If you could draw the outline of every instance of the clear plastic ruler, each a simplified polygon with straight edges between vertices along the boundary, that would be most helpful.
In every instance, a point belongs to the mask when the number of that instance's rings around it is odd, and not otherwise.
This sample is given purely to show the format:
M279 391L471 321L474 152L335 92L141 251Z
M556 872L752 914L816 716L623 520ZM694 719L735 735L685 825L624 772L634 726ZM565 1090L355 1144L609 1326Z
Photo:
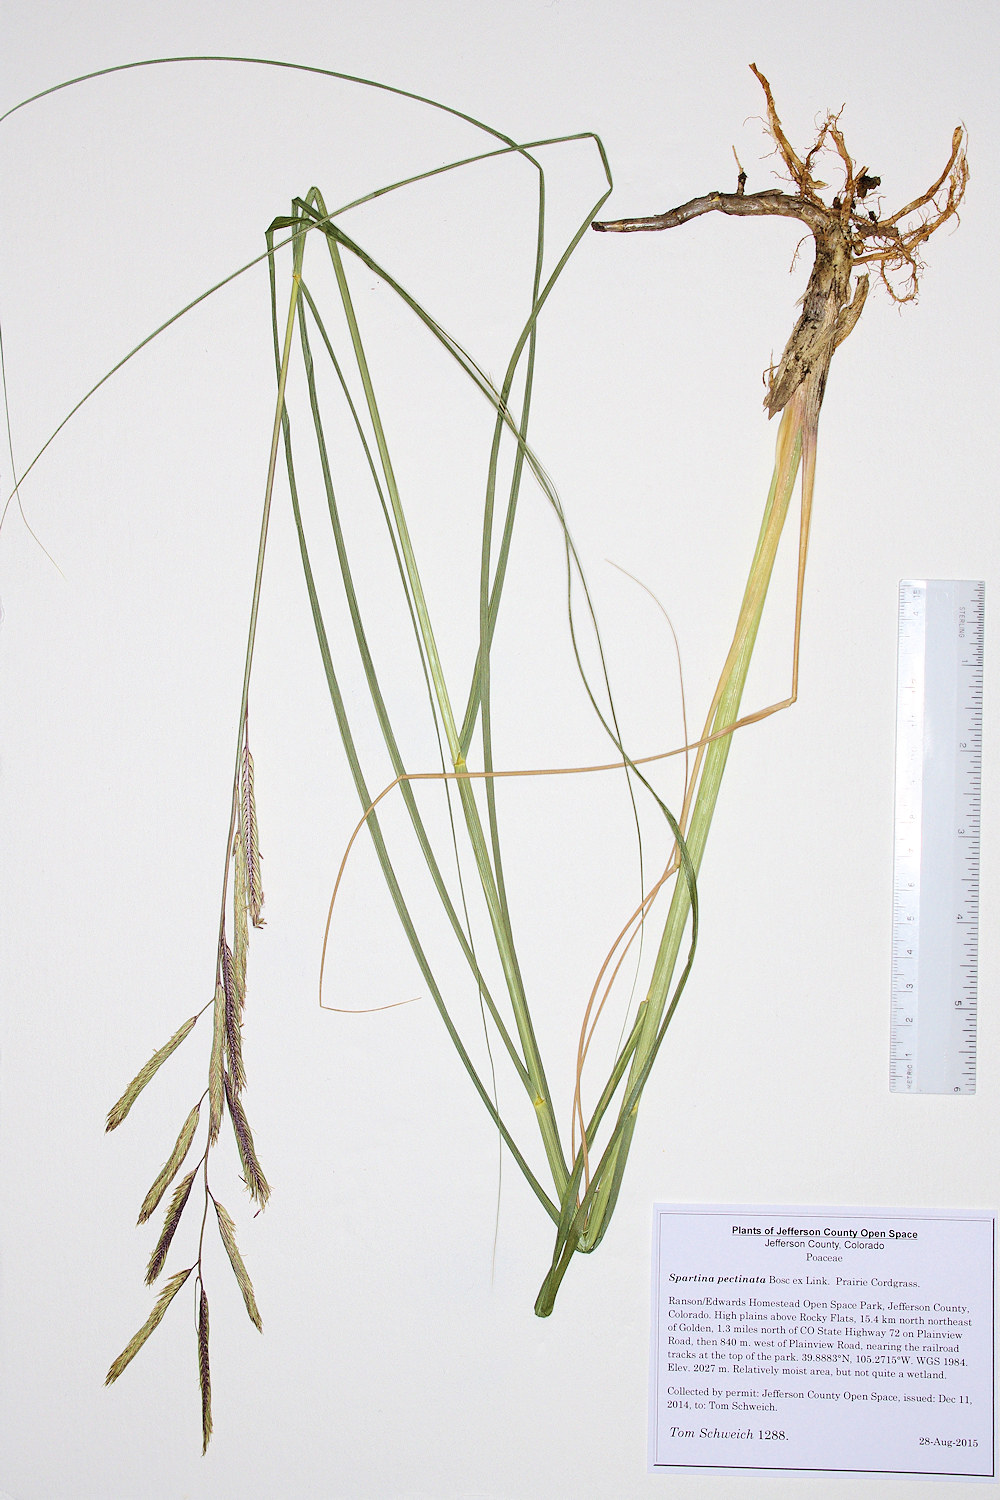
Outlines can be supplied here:
M976 1086L976 1053L983 658L985 585L982 581L904 580L899 587L890 1061L890 1091L899 1093L972 1094Z

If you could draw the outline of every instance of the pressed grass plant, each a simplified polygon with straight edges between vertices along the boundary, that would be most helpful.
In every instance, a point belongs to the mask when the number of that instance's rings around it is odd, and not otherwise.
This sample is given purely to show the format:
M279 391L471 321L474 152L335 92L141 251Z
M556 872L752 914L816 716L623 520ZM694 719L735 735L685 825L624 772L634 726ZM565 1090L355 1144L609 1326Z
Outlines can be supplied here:
M212 1154L225 1127L233 1136L246 1190L259 1212L270 1194L246 1110L247 1070L242 1047L250 932L265 923L249 709L258 610L276 476L283 469L326 684L360 810L333 896L357 837L367 835L418 969L476 1094L552 1225L555 1246L534 1307L547 1316L574 1254L593 1251L607 1230L621 1186L644 1088L691 970L698 930L698 876L734 731L790 705L797 697L800 624L821 403L833 352L859 320L873 264L897 301L913 298L922 243L957 212L967 178L963 132L957 130L945 169L927 192L892 215L882 212L878 177L853 165L836 115L827 116L807 154L799 157L785 136L766 78L754 69L765 93L768 129L790 188L748 193L742 168L735 193L713 192L656 217L594 222L612 187L604 147L592 133L521 143L459 112L398 89L386 90L455 116L490 139L487 148L384 187L331 211L315 186L270 225L260 260L268 263L277 394L240 697L215 970L206 1001L142 1067L108 1115L108 1131L122 1124L153 1077L196 1028L205 1036L207 1078L140 1207L139 1223L164 1215L145 1273L148 1285L162 1285L153 1310L107 1371L109 1384L122 1375L186 1284L193 1290L204 1448L212 1432L207 1265L209 1235L218 1237L254 1326L263 1325L232 1217L216 1196ZM815 260L798 320L779 364L768 376L767 413L780 416L773 476L734 634L699 738L671 750L638 756L621 735L594 610L558 495L528 439L540 319L567 261L589 229L622 232L672 228L708 211L792 217L805 224L815 243ZM617 933L588 996L582 997L570 1129L560 1127L536 1030L507 887L496 783L511 777L617 773L626 779L637 832L649 808L668 830L669 857ZM448 674L420 553L351 277L360 268L375 275L493 411L485 464L473 671L465 681ZM497 382L404 286L404 273L375 259L345 228L351 210L379 196L501 156L514 157L533 177L536 199L533 263L526 275L526 315ZM553 512L562 534L572 647L585 693L612 747L605 763L570 767L507 767L494 762L495 696L491 664L525 479ZM436 768L414 767L372 643L371 614L380 604L360 582L345 511L369 504L381 515L392 583L405 605L425 708L440 750ZM745 683L796 478L802 493L790 694L779 702L742 714ZM379 806L390 797L400 802L467 980L464 994L451 993L439 976ZM601 190L554 253L547 244L545 150L574 141L590 144ZM667 905L643 996L629 1014L606 1079L593 1091L583 1084L596 1028L637 944L652 931L656 904ZM302 502L303 484L322 494L349 639L336 639ZM373 781L357 731L359 707L346 688L342 662L350 649L394 776L386 786ZM532 1162L535 1147L501 1104L496 1075L474 1062L469 1025L486 1030L491 1070L503 1062L533 1114L544 1170ZM647 776L648 763L683 754L688 764L680 806L672 813ZM368 477L366 494L337 477L344 427L350 430ZM443 789L450 832L443 842L416 794L429 781ZM308 254L324 253L334 294L332 311L322 307ZM833 159L840 187L826 203L816 170ZM187 1238L186 1266L165 1275L178 1234ZM151 333L84 396L78 407L163 328ZM300 422L311 442L310 476L302 481ZM353 85L386 89L367 80L306 68ZM206 60L290 68L253 59ZM161 59L128 68L207 59ZM294 413L290 379L303 395Z

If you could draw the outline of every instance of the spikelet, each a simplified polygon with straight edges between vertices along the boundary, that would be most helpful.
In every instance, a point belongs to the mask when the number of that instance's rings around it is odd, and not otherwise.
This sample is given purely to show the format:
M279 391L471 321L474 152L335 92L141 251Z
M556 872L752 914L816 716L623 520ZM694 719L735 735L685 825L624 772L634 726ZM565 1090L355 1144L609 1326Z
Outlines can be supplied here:
M233 911L234 925L233 964L241 1011L245 1002L248 947L247 901L247 870L244 844L238 832L234 841L233 852Z
M222 935L221 941L220 964L225 994L225 1038L228 1068L237 1091L242 1091L246 1081L242 1056L241 999L237 986L233 954Z
M270 1189L258 1162L252 1134L239 1097L228 1072L225 1076L225 1094L235 1134L245 1182L251 1197L263 1207L266 1203L270 1193Z
M138 1096L162 1064L189 1034L199 1018L195 1015L186 1020L165 1045L154 1054L130 1083L124 1093L107 1115L106 1131L114 1130L124 1120Z
M147 1285L151 1285L157 1278L163 1268L168 1251L190 1193L197 1167L183 1179L176 1189L168 1209L161 1234L148 1263L145 1279Z
M221 1237L245 1302L248 1314L258 1330L262 1330L262 1322L256 1302L252 1285L236 1243L234 1222L221 1203L213 1199L218 1220Z
M152 1312L149 1317L122 1352L112 1363L105 1379L105 1384L109 1385L117 1379L161 1321L170 1303L190 1274L193 1266L175 1275L162 1289Z
M186 1156L197 1127L200 1111L200 1102L191 1110L182 1127L169 1158L162 1168L148 1192L143 1202L138 1220L139 1225L146 1222L156 1208L166 1189L175 1176Z
M209 1145L214 1144L218 1138L222 1119L224 1088L223 1082L226 1009L225 987L221 982L217 985L214 1002L213 1038L209 1068Z
M209 1358L209 1309L207 1295L202 1284L200 1294L198 1320L198 1346L199 1378L202 1412L203 1446L203 1455L206 1451L212 1432L211 1389Z
M241 767L240 790L240 836L245 856L245 866L247 874L247 901L252 926L259 928L265 925L262 915L263 897L260 869L260 858L253 781L253 762L247 738L245 740Z

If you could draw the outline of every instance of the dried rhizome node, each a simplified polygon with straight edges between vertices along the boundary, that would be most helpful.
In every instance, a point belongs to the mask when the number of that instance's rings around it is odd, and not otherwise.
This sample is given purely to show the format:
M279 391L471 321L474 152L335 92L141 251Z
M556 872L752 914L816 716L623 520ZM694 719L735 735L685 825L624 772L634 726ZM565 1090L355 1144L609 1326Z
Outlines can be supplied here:
M783 410L794 393L804 386L804 408L816 421L832 354L858 321L868 290L868 274L862 271L852 285L852 274L862 266L875 265L890 295L899 302L912 301L917 291L920 246L941 226L956 215L969 178L963 127L954 129L951 152L943 171L926 192L886 217L878 195L882 180L865 166L856 169L840 128L841 111L826 116L810 149L801 159L786 137L766 77L752 64L766 97L768 129L794 191L773 188L747 195L746 175L741 168L735 193L710 192L659 215L593 223L594 230L621 232L675 228L711 210L731 215L780 216L798 219L808 227L815 241L815 261L802 303L802 310L777 369L770 371L765 405L770 417ZM839 157L844 182L828 205L819 194L824 184L813 175L819 158Z

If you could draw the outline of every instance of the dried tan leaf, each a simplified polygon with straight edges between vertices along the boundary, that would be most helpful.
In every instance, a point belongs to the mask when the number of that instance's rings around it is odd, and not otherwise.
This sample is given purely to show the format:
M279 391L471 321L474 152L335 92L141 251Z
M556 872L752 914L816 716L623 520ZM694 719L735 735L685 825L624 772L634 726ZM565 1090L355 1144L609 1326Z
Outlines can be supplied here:
M171 1153L144 1199L138 1221L139 1225L146 1222L156 1208L165 1191L183 1163L197 1127L200 1111L200 1104L196 1104L185 1120Z
M170 1303L190 1274L193 1266L175 1275L162 1289L152 1312L149 1317L122 1352L114 1361L110 1367L105 1380L106 1385L113 1383L120 1375L161 1321Z
M244 1263L237 1246L235 1236L235 1224L231 1217L220 1202L214 1201L221 1237L245 1302L248 1314L258 1330L262 1330L262 1323L255 1299L253 1288Z
M124 1093L107 1115L106 1131L114 1130L126 1117L139 1094L162 1064L189 1034L199 1018L195 1015L186 1020L165 1045L154 1054L130 1083Z
M146 1284L150 1285L156 1280L163 1268L168 1251L188 1198L197 1168L183 1179L176 1189L166 1214L163 1230L151 1256L145 1275Z

